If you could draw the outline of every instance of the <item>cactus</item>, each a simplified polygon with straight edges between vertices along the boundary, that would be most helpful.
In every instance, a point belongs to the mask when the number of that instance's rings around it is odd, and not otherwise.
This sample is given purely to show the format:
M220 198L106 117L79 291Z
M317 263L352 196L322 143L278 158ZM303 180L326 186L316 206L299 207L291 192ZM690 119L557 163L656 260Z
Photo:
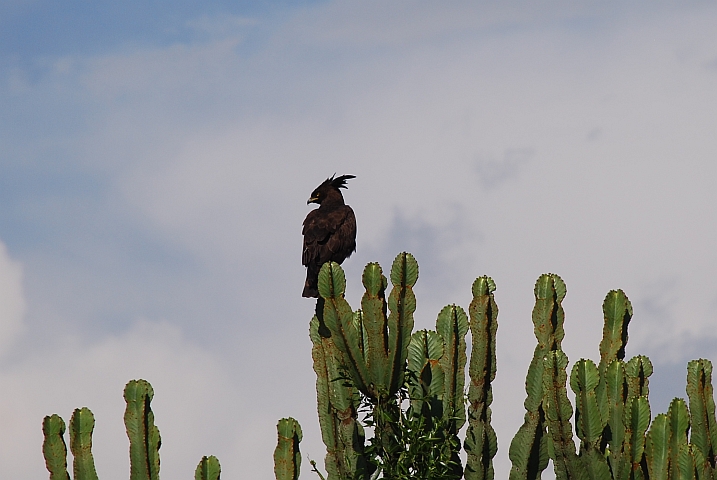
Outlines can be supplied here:
M313 343L312 354L316 374L317 402L322 438L327 448L325 466L330 480L355 476L365 468L365 461L362 454L364 442L364 431L357 419L358 393L354 387L342 378L340 353L331 339L319 335L319 319L315 315L310 322L310 337Z
M220 480L221 467L218 459L214 456L203 456L195 471L195 480Z
M150 408L153 392L151 385L145 380L132 380L125 386L124 395L127 405L124 417L126 429L130 442L130 480L159 480L159 457L158 452L161 442L158 429L154 424L154 416ZM94 414L86 407L74 410L69 426L70 445L73 456L73 472L74 480L98 480L92 452L92 435L95 423ZM44 435L43 450L46 466L50 474L50 480L71 480L67 470L67 450L64 438L65 423L58 414L44 417L42 430ZM196 480L219 480L219 461L214 457L203 457L195 473Z
M436 332L443 338L444 352L439 361L444 374L443 401L443 414L449 425L449 432L455 436L465 423L466 417L464 396L465 378L465 367L467 362L465 337L469 329L468 317L463 309L455 305L451 305L443 308L439 314L436 323Z
M42 428L44 436L43 447L42 447L47 469L50 473L50 480L71 480L67 470L67 448L63 437L65 430L65 423L61 417L56 414L44 417Z
M76 409L73 414L70 421L70 441L71 449L74 459L73 464L74 480L98 480L93 457L91 450L92 446L92 433L94 429L95 421L93 414L86 406L81 409Z
M694 480L694 461L689 447L688 438L688 433L690 426L690 418L688 408L683 398L675 398L671 403L667 413L671 434L669 448L669 468L668 477L673 480Z
M645 446L645 452L647 461L649 476L650 480L668 480L669 449L671 432L669 420L666 414L662 413L657 415L653 421L647 436Z
M146 380L132 380L125 386L124 397L127 404L124 416L126 431L130 441L130 480L159 480L159 450L161 443L159 431L154 422L154 414L149 406L154 394L152 387Z
M278 443L274 453L274 471L277 480L297 480L299 477L301 461L301 456L299 448L299 444L303 436L301 428L298 422L292 418L284 418L277 423Z
M469 370L470 382L468 393L468 427L464 444L467 455L466 467L464 474L466 480L490 480L494 479L493 458L497 452L497 437L490 423L491 417L492 390L491 384L496 374L496 356L495 349L498 309L493 294L496 285L490 277L484 276L476 279L472 287L473 299L469 307L472 348Z
M554 274L543 274L537 281L534 290L536 301L532 316L535 334L538 341L526 378L526 389L527 397L524 404L526 411L524 422L512 440L509 451L509 457L512 463L510 480L530 480L540 478L540 473L547 467L549 458L543 404L543 358L551 351L561 350L561 342L564 336L563 324L564 320L564 312L561 304L566 294L565 284L560 277Z
M411 400L411 407L413 411L429 417L443 415L443 404L439 401L443 394L445 380L442 366L439 362L444 354L444 346L442 336L436 332L427 330L420 330L412 335L408 349L408 361L407 368L410 373L409 388L409 396Z
M717 447L717 426L715 420L715 406L711 381L712 373L712 363L708 360L701 359L690 361L687 368L687 391L691 416L691 445L698 480L715 479L715 451Z
M548 430L552 444L552 455L556 480L579 479L582 466L578 463L570 420L573 410L568 398L566 388L568 359L564 352L558 350L548 352L544 358L543 374L544 408Z

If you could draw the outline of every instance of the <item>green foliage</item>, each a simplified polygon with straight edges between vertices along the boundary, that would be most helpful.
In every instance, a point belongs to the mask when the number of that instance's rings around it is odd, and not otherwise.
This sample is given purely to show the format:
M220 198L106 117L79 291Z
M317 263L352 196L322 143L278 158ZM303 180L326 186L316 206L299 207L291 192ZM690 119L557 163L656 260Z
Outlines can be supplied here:
M127 405L124 417L126 429L130 442L130 480L159 480L159 450L161 442L158 428L154 424L154 415L150 407L154 392L150 384L144 380L132 380L125 386L124 395ZM74 410L70 423L70 445L73 456L73 472L74 480L98 480L92 452L92 435L95 423L94 414L86 407ZM64 438L65 422L58 414L44 417L42 430L44 436L43 450L46 466L50 474L50 480L71 480L67 470L67 450ZM203 457L195 473L196 480L219 480L219 461L213 457Z

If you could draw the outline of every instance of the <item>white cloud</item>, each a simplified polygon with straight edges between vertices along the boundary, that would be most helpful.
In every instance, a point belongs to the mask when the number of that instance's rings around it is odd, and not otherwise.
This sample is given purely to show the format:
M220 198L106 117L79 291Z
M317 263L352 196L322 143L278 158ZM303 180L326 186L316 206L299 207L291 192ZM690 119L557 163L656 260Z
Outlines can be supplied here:
M23 319L26 312L26 303L23 292L23 276L22 265L9 257L5 244L0 241L0 355L6 353L23 329Z

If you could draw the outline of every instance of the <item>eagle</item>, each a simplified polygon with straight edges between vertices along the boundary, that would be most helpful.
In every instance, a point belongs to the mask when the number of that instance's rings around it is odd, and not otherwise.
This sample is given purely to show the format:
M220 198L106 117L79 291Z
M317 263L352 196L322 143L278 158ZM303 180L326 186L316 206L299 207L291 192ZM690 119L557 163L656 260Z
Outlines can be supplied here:
M354 213L351 207L345 204L340 188L346 188L346 181L356 177L352 175L344 175L334 178L335 174L319 185L312 193L306 204L316 203L320 206L309 213L303 223L303 240L302 263L307 269L307 275L302 296L309 298L318 298L318 275L321 267L325 262L333 261L340 264L356 250L356 221Z

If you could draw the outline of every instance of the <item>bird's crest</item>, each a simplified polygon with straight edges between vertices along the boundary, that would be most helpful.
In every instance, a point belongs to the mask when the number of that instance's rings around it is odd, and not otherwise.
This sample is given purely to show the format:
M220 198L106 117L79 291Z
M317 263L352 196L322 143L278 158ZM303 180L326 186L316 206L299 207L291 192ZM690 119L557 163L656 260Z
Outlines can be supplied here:
M330 185L335 188L343 188L347 190L346 181L350 179L357 178L353 175L343 175L335 178L335 174L331 177L326 179L321 186Z

